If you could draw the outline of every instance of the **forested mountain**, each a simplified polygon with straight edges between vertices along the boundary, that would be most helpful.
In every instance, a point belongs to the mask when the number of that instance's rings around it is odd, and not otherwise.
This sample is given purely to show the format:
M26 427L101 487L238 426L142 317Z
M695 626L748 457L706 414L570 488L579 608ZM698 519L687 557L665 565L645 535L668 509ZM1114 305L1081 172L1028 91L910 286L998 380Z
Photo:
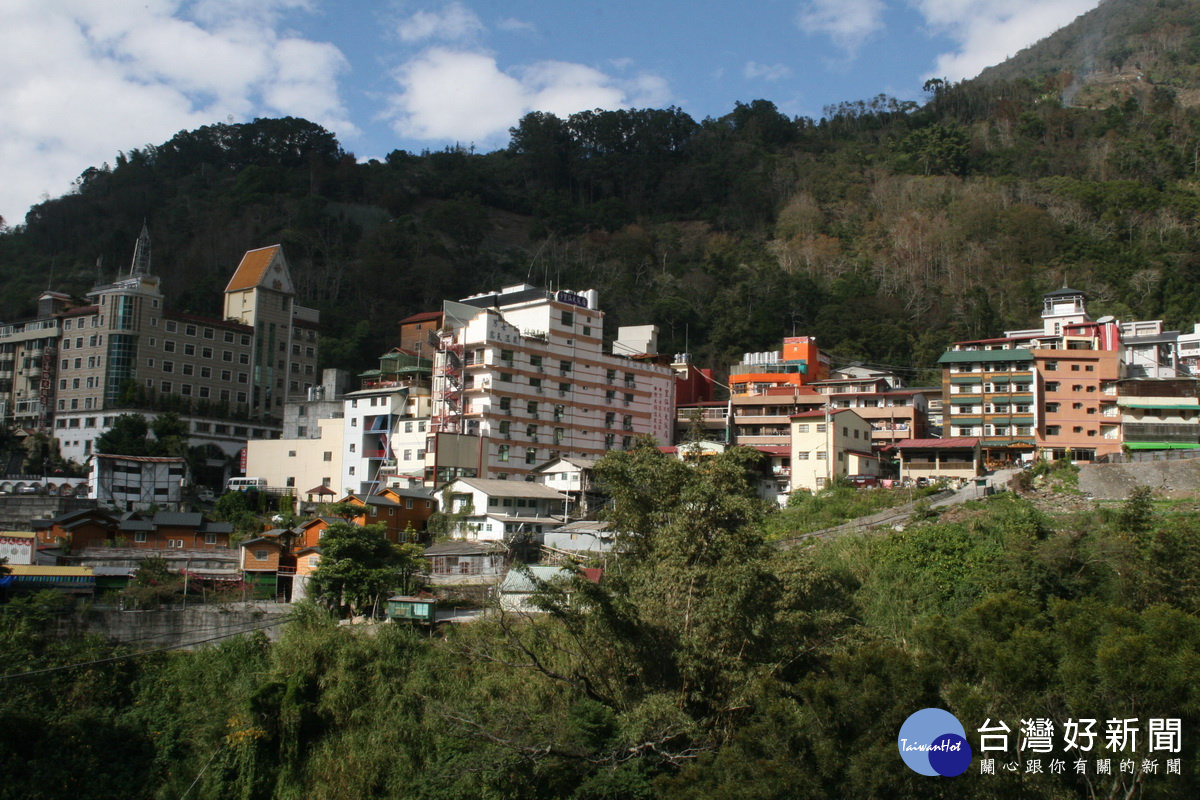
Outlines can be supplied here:
M1102 107L1158 92L1164 96L1171 95L1187 107L1200 104L1200 6L1191 0L1104 0L1097 8L1010 59L983 72L978 79L983 82L1024 78L1041 79L1061 90L1064 102L1085 107Z
M1058 46L1054 59L1028 52L1012 62L1013 79L988 78L954 85L932 80L924 104L881 97L829 107L821 120L788 118L766 99L740 104L723 117L695 120L676 108L579 113L565 119L532 112L513 129L508 148L486 154L457 149L416 154L396 150L383 160L358 163L327 131L297 118L208 126L125 154L81 174L74 193L35 206L24 224L0 234L0 274L10 289L0 301L0 320L29 314L36 294L47 286L78 293L127 265L143 219L154 240L154 267L177 306L197 313L218 314L221 289L244 250L281 241L292 265L302 301L323 311L326 364L366 367L393 340L396 320L450 298L519 281L597 290L613 324L660 324L664 351L690 351L721 369L745 351L774 349L785 334L812 334L839 358L928 368L948 342L1030 324L1039 310L1039 294L1067 282L1092 294L1094 312L1159 318L1176 327L1200 319L1200 242L1197 238L1200 113L1169 83L1100 108L1062 103L1061 78L1044 78L1043 62L1065 70L1083 51ZM1194 4L1170 0L1109 0L1096 11L1143 24L1132 10L1156 13L1162 24L1131 40L1159 43L1159 61L1193 77L1200 62Z

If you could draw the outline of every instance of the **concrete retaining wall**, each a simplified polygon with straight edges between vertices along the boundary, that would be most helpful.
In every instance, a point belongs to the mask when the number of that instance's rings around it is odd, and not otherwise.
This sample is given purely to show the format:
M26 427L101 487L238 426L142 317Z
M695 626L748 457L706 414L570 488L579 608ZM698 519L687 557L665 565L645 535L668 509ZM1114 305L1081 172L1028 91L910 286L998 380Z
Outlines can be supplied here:
M64 638L95 634L114 642L140 645L148 649L169 648L192 649L217 644L234 635L261 631L271 640L277 640L282 635L282 627L293 610L290 604L262 603L217 606L213 605L148 611L125 611L114 609L94 609L59 618L53 623L53 635Z

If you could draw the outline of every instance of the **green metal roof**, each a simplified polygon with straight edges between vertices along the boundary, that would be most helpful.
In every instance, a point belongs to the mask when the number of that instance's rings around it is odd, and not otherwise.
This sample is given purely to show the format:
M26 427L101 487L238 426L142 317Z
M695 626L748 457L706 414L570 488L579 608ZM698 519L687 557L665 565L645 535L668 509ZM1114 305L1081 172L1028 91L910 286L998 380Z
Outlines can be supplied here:
M1200 444L1184 443L1150 442L1128 442L1124 445L1131 450L1175 450L1200 449Z
M1033 357L1030 351L1023 349L1012 349L1008 350L946 351L938 360L938 364L953 363L1001 361L1032 361Z
M1128 402L1118 398L1118 406L1129 408L1150 409L1187 410L1200 411L1200 404L1177 404L1155 403L1142 403Z

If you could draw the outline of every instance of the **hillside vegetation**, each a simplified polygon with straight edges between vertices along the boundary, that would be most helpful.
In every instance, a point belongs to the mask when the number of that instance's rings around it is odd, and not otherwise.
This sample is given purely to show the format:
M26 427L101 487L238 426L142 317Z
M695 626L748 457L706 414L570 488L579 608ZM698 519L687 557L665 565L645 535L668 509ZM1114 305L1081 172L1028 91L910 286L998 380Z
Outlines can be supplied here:
M747 451L735 448L695 469L646 447L609 455L597 469L616 499L613 520L618 530L637 530L597 584L580 577L544 587L535 617L500 616L431 634L397 625L340 627L315 608L301 608L279 644L247 636L201 651L105 661L111 650L96 641L52 642L39 634L47 600L8 604L0 618L0 762L6 765L0 798L446 798L768 798L914 797L943 798L1193 797L1200 788L1200 761L1189 737L1200 722L1199 528L1196 515L1155 508L1147 490L1118 507L1052 519L1022 499L1002 494L955 512L953 521L921 523L899 534L852 536L785 551L767 545ZM966 773L949 781L924 778L904 768L896 749L897 730L912 712L932 705L959 717L978 756ZM1006 753L990 753L1000 764L1040 759L1041 770L980 774L977 729L1001 719L1013 731ZM1126 752L1110 751L1103 733L1106 720L1140 719L1135 772L1117 769ZM1049 718L1056 727L1054 753L1017 752L1022 719ZM1082 718L1101 720L1092 752L1063 751L1061 723ZM1149 719L1180 719L1181 751L1147 751ZM1097 774L1097 758L1113 758L1112 775ZM1154 775L1139 767L1147 756L1159 764ZM1051 758L1065 759L1065 773L1049 768ZM1086 776L1073 768L1080 756L1089 762Z

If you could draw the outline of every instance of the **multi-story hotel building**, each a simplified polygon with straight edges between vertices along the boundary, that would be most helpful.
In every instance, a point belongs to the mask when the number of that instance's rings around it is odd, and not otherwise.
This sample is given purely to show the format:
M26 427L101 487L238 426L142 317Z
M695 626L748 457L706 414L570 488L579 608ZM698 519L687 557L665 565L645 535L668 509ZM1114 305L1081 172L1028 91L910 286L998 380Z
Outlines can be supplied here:
M1067 287L1043 295L1042 328L1007 332L1003 338L958 342L938 360L944 367L945 430L948 437L980 437L985 460L991 465L1038 457L1089 460L1121 451L1120 415L1117 384L1127 367L1122 337L1125 330L1143 333L1156 323L1119 323L1109 316L1093 322L1087 314L1085 293Z
M57 354L63 313L73 306L68 295L48 291L39 296L37 318L0 325L0 416L5 424L31 430L49 430L53 417L59 365Z
M426 449L426 482L440 485L459 477L523 480L541 464L560 457L596 458L613 449L628 448L637 435L650 435L662 443L671 441L674 406L674 374L671 368L603 351L604 312L599 309L596 292L554 292L522 284L445 304L443 326L429 338L436 345L431 429ZM618 338L612 348L617 353L641 355L637 341Z
M900 440L926 438L928 431L928 403L925 388L907 388L903 380L889 372L861 367L850 367L833 372L827 379L810 383L811 388L824 395L828 395L831 407L835 409L852 409L872 427L872 445L877 448L894 444Z
M281 247L275 246L247 252L225 292L225 320L209 319L166 309L159 278L149 273L149 237L143 229L130 272L111 283L95 286L87 295L88 304L60 313L54 400L54 431L64 457L82 461L92 452L94 440L112 425L118 414L174 411L190 423L194 441L211 443L229 455L238 452L249 438L278 438L285 399L301 399L316 381L317 312L295 305L291 281Z

